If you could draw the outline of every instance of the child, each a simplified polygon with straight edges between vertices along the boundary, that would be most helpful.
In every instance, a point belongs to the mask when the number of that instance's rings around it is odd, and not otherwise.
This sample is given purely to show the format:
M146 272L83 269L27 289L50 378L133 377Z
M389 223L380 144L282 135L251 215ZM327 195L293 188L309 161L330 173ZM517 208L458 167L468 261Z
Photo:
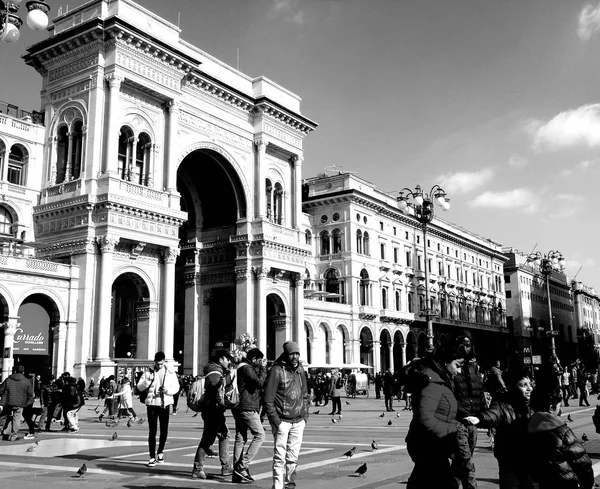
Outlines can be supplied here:
M75 433L79 432L78 419L78 412L84 403L83 396L78 387L76 379L72 377L69 377L64 380L63 393L63 408L66 413L67 425L66 427L70 433Z
M559 418L561 402L561 396L558 389L544 389L540 383L540 387L536 387L531 396L531 408L535 411L528 424L528 430L530 437L530 462L534 480L539 483L539 489L591 489L594 485L594 474L591 461L585 449L571 429Z
M137 422L137 416L133 408L132 391L130 381L127 376L122 378L121 384L121 388L119 392L114 393L114 397L120 397L121 405L122 409L130 413L129 419Z

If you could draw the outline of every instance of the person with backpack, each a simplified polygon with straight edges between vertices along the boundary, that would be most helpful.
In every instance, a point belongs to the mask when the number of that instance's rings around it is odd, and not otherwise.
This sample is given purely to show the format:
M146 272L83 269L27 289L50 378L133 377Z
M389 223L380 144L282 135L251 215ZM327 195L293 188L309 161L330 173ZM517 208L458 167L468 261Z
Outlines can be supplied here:
M107 411L110 418L113 419L116 414L116 410L118 403L114 395L117 389L117 385L115 381L115 375L111 375L105 380L104 387L104 392L105 406L102 413L99 416L99 420L102 421L104 416Z
M73 377L66 377L64 380L62 392L62 401L63 409L66 414L67 424L65 427L69 433L75 433L79 432L78 417L78 413L80 409L85 403L82 392L80 390L77 384L77 380Z
M147 414L149 430L148 440L149 452L150 457L147 466L152 467L165 462L164 449L167 439L171 407L173 403L173 397L179 390L179 384L175 372L169 369L165 361L165 353L159 350L154 357L154 366L143 374L140 378L137 385L138 390L146 393L145 403L147 410ZM158 450L156 448L156 436L159 421L160 423L160 430Z
M231 383L231 377L229 373L229 368L233 359L229 351L223 349L219 349L212 355L210 360L203 370L204 376L204 395L203 406L201 415L204 423L202 437L198 446L194 460L192 474L193 479L207 479L204 469L205 460L211 446L217 437L219 442L219 457L221 465L221 476L233 475L233 468L230 461L229 448L229 431L226 423L225 414L226 409L224 396L226 386Z
M304 429L309 417L309 409L310 397L307 383L307 376L300 362L300 351L299 346L296 342L288 341L283 344L283 352L275 362L268 374L264 397L264 404L272 431L274 441L273 462L273 480L272 489L294 488L297 464L303 437Z
M332 405L332 410L328 415L332 415L336 414L341 415L342 411L341 402L341 396L343 391L344 385L343 377L341 373L338 369L334 368L332 371L332 375L330 385L330 389L329 393L331 397Z
M0 386L0 428L3 435L9 424L11 425L10 432L7 436L9 441L15 441L19 439L19 432L22 413L25 407L33 404L34 400L34 392L33 387L28 378L24 375L25 369L23 365L19 365L14 373L5 379ZM31 433L25 436L25 439L33 439L35 434Z
M262 391L267 376L266 365L266 360L263 353L257 348L251 348L237 367L237 379L240 398L240 402L232 411L235 422L236 432L233 453L234 463L232 483L249 483L254 481L249 471L249 465L257 454L265 438L265 432L260 419L260 414ZM244 453L244 446L248 439L248 430L252 435L252 440Z

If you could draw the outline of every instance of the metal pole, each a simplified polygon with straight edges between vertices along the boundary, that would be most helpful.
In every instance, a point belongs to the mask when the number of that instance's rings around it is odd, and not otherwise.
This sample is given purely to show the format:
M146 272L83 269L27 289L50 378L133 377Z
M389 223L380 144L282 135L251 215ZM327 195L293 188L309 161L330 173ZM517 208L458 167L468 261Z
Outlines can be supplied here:
M428 259L427 250L428 252L427 243L427 223L423 221L422 226L423 230L424 248L425 285L425 293L426 303L425 307L426 327L427 328L426 333L427 340L426 351L429 352L433 351L433 323L430 311L430 301L429 280Z
M551 268L549 269L546 267L551 267L551 263L546 260L543 263L544 269L543 271L546 276L546 285L547 297L549 313L549 329L550 335L551 355L551 359L556 358L556 352L554 335L553 324L553 319L551 302L550 293L550 282Z

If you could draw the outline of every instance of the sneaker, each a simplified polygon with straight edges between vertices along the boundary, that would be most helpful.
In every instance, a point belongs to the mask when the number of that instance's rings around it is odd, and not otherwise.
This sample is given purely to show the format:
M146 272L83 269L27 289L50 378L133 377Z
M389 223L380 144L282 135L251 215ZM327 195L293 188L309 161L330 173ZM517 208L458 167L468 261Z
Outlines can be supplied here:
M248 484L253 482L243 477L238 473L235 470L232 477L232 483L237 484Z
M160 464L165 462L165 458L163 453L158 453L160 454L157 454L156 462Z
M249 483L254 481L254 480L250 475L247 469L243 467L236 467L238 468L234 468L233 473L232 482L235 483Z
M77 428L70 429L69 432L70 433L76 433L80 431L80 430L77 426Z
M26 435L25 434L24 439L28 440L36 438L35 437L35 435L31 433Z
M205 473L202 469L194 469L192 472L192 478L195 479L206 479L207 477Z
M221 475L224 476L228 476L233 474L233 467L230 465L225 465L227 466L222 466L221 471Z
M104 417L104 414L100 414L99 417L99 421L103 422L102 421Z
M148 467L154 467L156 464L156 459L154 458L150 458L150 459L147 464Z

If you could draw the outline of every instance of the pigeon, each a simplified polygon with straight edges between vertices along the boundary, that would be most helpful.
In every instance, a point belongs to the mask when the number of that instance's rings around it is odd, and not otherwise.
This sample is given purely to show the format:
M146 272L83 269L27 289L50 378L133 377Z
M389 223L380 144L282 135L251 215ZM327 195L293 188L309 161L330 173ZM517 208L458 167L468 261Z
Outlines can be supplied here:
M396 415L397 419L398 417L399 419L400 415L399 411Z
M351 403L347 401L345 401L346 405L351 405Z
M341 420L343 416L341 415L343 414L339 414L338 416L338 420Z
M318 410L313 413L313 414L318 415L320 411L321 410Z
M138 418L136 422L136 424L141 425L143 424L145 420L143 419L145 418Z
M128 428L131 428L132 424L131 420L128 420L127 425Z
M118 426L119 422L115 420L108 420L110 421L106 421L105 426L109 428L114 428Z
M25 451L30 452L34 452L37 447L39 443L40 442L36 440L33 445L29 446L27 450Z
M331 422L335 424L337 422L334 417L333 419L332 417L331 421L333 421Z
M348 458L352 457L354 454L356 450L356 447L354 447L344 453L343 456L346 456Z
M87 471L87 467L85 463L79 468L79 469L77 473L81 479L84 475Z
M114 432L111 438L111 441L113 441L117 439L118 437L118 436L117 432Z
M199 413L195 413L192 417L192 418L197 417Z
M377 450L378 448L378 444L373 438L372 444L371 442L371 446L372 450Z
M380 419L381 417L382 419L385 415L385 414L383 411L380 416L379 414Z
M568 423L569 422L573 422L573 420L570 414L567 416Z
M364 476L364 475L367 471L367 463L365 463L360 466L359 466L355 472L356 473L360 475L358 476Z
M393 425L392 424L392 420L389 420L387 424L389 426Z
M586 433L583 433L582 438L581 436L582 441L586 442L589 441L589 438Z

